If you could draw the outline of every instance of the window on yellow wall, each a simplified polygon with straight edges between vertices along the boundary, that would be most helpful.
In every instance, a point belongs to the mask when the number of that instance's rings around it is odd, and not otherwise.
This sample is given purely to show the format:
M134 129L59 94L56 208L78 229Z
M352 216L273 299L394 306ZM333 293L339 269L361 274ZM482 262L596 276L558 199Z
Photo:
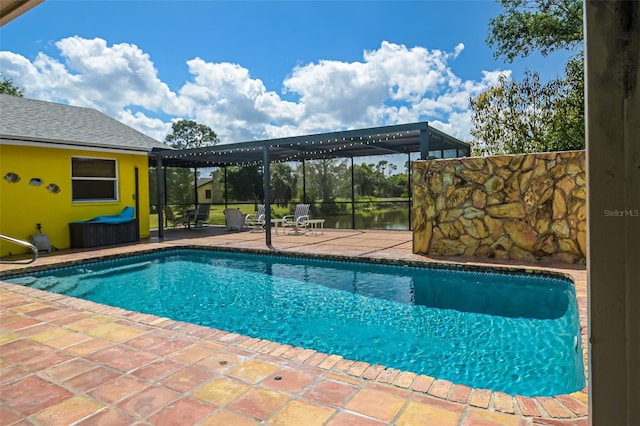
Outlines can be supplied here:
M115 159L109 159L82 157L72 157L72 197L73 201L114 201L118 199L117 184L117 163Z
M210 190L205 190L205 199L210 200L212 197L212 191Z

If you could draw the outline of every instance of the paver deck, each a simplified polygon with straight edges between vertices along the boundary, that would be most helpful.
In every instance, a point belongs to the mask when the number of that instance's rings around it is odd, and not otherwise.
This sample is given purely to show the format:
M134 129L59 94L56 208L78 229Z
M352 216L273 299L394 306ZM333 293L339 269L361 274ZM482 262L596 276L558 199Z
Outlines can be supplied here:
M588 390L545 398L530 398L479 389L328 354L126 310L7 283L0 283L0 425L120 425L141 424L164 425L352 425L588 425ZM586 268L569 265L521 265L511 262L482 262L466 258L436 259L412 254L412 234L407 231L362 231L326 229L323 235L305 236L273 235L273 250L288 252L438 262L474 263L486 266L551 270L571 276L575 282L583 337L582 347L586 349ZM92 250L60 251L41 257L36 265L50 265L171 246L210 246L265 250L264 233L226 232L220 227L202 229L167 230L163 242L155 238L137 244ZM3 264L0 272L24 267Z

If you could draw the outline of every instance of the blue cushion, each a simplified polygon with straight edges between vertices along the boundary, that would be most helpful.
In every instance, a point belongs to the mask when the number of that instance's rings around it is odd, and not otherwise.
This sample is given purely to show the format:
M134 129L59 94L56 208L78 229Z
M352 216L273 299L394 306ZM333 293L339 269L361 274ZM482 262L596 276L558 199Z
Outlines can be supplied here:
M119 223L123 223L128 222L133 220L134 218L135 209L131 206L127 206L117 215L98 216L86 221L75 222L78 223L113 223L111 224Z

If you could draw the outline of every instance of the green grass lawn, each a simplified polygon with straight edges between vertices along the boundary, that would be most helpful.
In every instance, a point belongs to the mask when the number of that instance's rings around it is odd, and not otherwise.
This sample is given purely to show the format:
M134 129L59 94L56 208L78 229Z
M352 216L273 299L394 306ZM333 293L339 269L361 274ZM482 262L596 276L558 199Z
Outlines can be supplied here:
M208 224L217 225L225 226L225 221L224 212L225 206L220 205L216 206L211 206L210 214ZM245 204L229 204L227 208L238 208L245 214L255 213L253 206ZM158 214L150 214L150 229L158 229ZM284 213L284 208L281 212L276 209L272 209L276 215L271 217L280 217L289 213ZM180 210L174 209L174 213L178 216Z

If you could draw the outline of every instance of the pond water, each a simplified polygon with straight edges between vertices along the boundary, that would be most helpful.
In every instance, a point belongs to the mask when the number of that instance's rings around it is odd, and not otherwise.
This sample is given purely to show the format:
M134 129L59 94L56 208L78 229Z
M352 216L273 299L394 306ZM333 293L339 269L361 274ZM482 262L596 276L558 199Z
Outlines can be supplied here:
M355 218L355 229L374 229L397 230L409 230L409 211L405 208L396 210L388 210L363 214L356 211ZM326 215L322 217L326 220L325 225L326 228L347 229L353 229L351 213L340 215Z

